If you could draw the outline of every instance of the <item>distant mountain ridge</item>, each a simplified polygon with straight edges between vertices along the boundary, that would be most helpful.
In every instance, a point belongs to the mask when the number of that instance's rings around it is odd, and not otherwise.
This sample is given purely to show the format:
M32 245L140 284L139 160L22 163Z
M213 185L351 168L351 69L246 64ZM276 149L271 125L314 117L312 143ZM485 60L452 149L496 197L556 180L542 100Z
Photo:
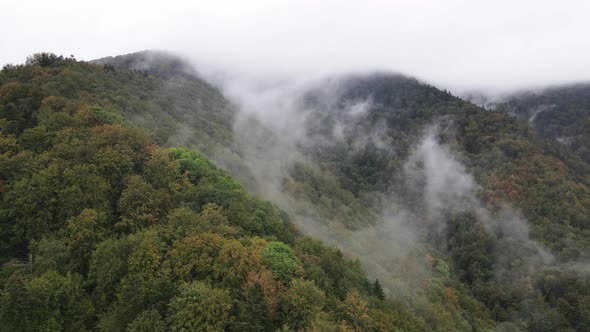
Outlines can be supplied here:
M512 114L518 118L529 122L543 137L557 141L568 147L587 163L590 163L590 83L575 84L522 93L510 96L496 106L498 110Z

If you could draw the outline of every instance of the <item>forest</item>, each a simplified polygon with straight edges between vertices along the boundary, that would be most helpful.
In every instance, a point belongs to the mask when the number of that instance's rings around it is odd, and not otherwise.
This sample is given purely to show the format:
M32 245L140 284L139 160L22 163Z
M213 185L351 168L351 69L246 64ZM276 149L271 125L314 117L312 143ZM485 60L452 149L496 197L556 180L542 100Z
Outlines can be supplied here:
M35 53L22 64L5 66L0 73L0 331L578 331L590 330L590 203L586 88L568 92L577 98L521 96L487 110L415 79L395 74L368 74L315 82L292 102L306 112L287 119L290 126L300 126L302 136L284 135L284 128L239 109L243 105L222 87L208 82L181 59L166 54L146 52L88 62L49 53ZM560 116L547 118L550 111L537 113L534 127L529 122L534 106L547 105ZM441 173L429 173L431 164L450 166ZM568 145L558 141L567 134Z

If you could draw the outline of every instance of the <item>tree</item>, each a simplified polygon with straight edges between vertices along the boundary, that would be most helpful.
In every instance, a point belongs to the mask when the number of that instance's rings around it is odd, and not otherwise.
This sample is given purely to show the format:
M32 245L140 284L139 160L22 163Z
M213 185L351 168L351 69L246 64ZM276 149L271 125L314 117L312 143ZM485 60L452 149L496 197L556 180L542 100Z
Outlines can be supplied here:
M177 190L179 185L177 182L180 177L181 179L180 164L167 150L157 148L152 151L150 158L146 163L144 171L144 177L148 183L149 183L156 189L164 189Z
M280 308L280 301L286 287L283 283L274 279L271 271L264 269L257 271L250 271L247 277L246 287L250 288L257 284L259 285L267 303L268 311L267 316L270 321L274 321Z
M229 323L232 304L231 298L226 291L212 287L202 282L192 282L181 286L178 295L173 298L169 305L169 315L167 321L171 331L193 331L197 332L202 331L210 332L217 331L223 331Z
M116 299L100 317L99 324L100 329L104 331L123 331L125 327L132 323L141 313L148 309L154 309L162 311L166 311L166 306L172 297L175 289L168 278L165 276L151 276L147 277L140 273L130 273L123 278L117 288Z
M256 283L247 289L244 296L244 300L239 303L239 315L236 322L233 327L235 331L255 332L271 330L268 318L268 306L261 287L259 283Z
M263 261L270 269L276 278L284 282L288 282L292 277L294 272L298 266L298 262L296 257L293 253L289 246L281 242L274 241L268 243L263 250Z
M11 189L3 196L6 204L10 203L14 208L9 210L12 218L16 219L15 230L19 239L24 240L37 239L48 233L60 228L62 221L58 220L59 207L57 194L55 188L60 188L61 184L58 165L50 165L50 166L34 174L29 178L23 178L13 184Z
M130 245L128 239L124 237L120 239L114 238L109 238L97 245L97 247L93 252L90 260L89 279L95 286L93 293L94 299L99 308L114 300L114 295L116 287L128 270L127 261L130 251Z
M160 314L157 310L152 309L146 310L139 314L133 322L129 324L127 328L127 332L166 332L167 330L166 325Z
M26 287L28 281L24 273L17 271L12 274L4 285L0 295L0 327L1 331L32 331L34 324L31 315L32 302L35 301Z
M383 300L385 299L385 295L382 287L378 279L375 279L375 282L373 283L373 287L372 291L374 296L381 300Z
M98 173L106 179L107 179L112 188L116 190L119 194L125 185L124 179L131 175L133 171L134 165L132 158L128 153L123 152L121 147L107 146L95 148L94 152L91 157L92 164L96 165Z
M196 233L175 242L172 248L168 253L167 264L171 269L174 276L182 280L190 281L188 280L199 279L203 280L212 278L212 273L216 259L217 259L226 239L219 234L205 233L200 234Z
M36 127L27 129L23 131L19 138L19 144L25 148L33 151L38 153L47 149L52 145L53 134L49 132L45 126L38 126Z
M282 312L284 316L284 320L287 325L297 331L307 328L315 316L323 309L326 296L323 291L318 288L312 281L308 281L301 279L293 279L291 282L290 288L286 293L282 305Z
M104 230L106 217L102 214L93 209L84 209L78 216L70 218L67 223L67 243L69 244L72 255L78 270L83 274L87 272L88 266L92 251L99 242L104 239L106 230Z
M217 226L226 225L229 223L227 218L224 214L223 208L213 203L208 203L203 206L200 215L201 220L207 223L212 226L217 227Z
M183 238L189 234L198 231L205 231L209 230L208 227L201 227L203 226L198 214L191 209L186 207L180 207L170 211L167 217L167 224L165 229L162 233L168 240L173 241Z
M242 245L238 240L232 239L224 241L224 242L217 258L214 262L212 272L212 276L216 282L218 282L225 287L237 288L246 281L246 278L249 271L255 270L259 270L261 265L259 260L251 254L250 250Z
M156 276L162 261L162 254L164 250L164 246L157 233L152 230L145 231L139 232L129 236L132 248L127 260L128 269L130 273L141 275L145 280Z
M36 53L28 57L27 56L26 63L28 65L37 65L43 67L51 66L59 61L63 60L63 56L57 56L57 55L53 53L43 52L39 52L41 53Z
M58 218L66 220L71 217L79 215L84 209L94 209L98 211L103 211L108 209L109 201L110 186L104 178L98 174L96 166L89 164L79 164L63 170L63 177L62 181L63 189L58 192L59 206Z
M164 215L166 202L168 198L164 192L155 189L148 183L138 176L131 176L127 181L126 187L121 194L119 201L119 210L121 214L121 220L117 225L118 228L126 230L136 231L160 221Z
M65 274L72 269L70 248L61 240L43 237L40 241L31 242L31 249L33 268L36 275L40 275L48 271L54 271Z
M368 303L357 291L350 291L347 295L344 304L344 311L347 317L347 319L351 324L355 331L364 331L369 329L370 325L370 321Z
M93 308L81 285L82 279L81 275L69 274L62 276L54 271L49 271L38 277L28 280L21 275L15 274L9 281L0 295L0 323L2 330L11 331L77 331L86 330L93 313Z

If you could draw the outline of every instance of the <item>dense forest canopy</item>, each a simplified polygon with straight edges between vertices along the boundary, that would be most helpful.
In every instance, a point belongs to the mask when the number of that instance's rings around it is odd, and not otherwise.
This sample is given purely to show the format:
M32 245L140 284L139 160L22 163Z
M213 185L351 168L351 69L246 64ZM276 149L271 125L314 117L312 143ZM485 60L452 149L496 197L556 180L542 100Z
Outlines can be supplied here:
M169 54L144 52L90 63L46 53L32 55L24 65L7 65L0 71L0 281L0 329L8 331L70 330L133 331L290 331L422 331L426 330L583 331L590 329L590 282L588 272L590 233L590 174L583 143L586 112L569 106L567 116L581 120L543 120L541 112L534 121L550 121L539 130L502 109L486 110L412 78L389 74L356 75L317 81L278 103L290 128L243 110L251 99L237 98L222 85L217 88L203 80L190 65ZM571 132L574 142L565 147L554 139ZM525 105L552 103L544 100L521 102ZM579 104L588 105L580 95Z
M157 145L153 135L123 117L143 107L156 108L159 94L146 102L141 100L163 82L158 78L40 53L28 60L26 65L6 66L0 74L2 127L2 224L0 320L2 331L69 330L141 331L222 330L251 331L283 329L392 329L396 326L411 330L424 328L425 322L398 300L386 299L378 281L370 282L362 273L358 262L346 261L338 250L295 232L287 215L268 202L262 201L247 193L242 186L196 151L183 148L164 148Z

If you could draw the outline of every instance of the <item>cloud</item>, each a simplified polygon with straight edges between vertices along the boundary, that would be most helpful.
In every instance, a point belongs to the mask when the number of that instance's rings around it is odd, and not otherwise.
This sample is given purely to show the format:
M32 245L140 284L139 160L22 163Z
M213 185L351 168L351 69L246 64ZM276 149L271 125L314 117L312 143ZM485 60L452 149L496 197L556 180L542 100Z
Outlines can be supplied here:
M422 137L412 150L404 166L404 172L402 176L405 180L406 186L417 196L422 198L424 217L427 222L418 227L431 226L444 236L449 218L461 217L466 214L474 216L477 223L481 224L488 235L494 237L496 242L496 248L494 252L497 266L501 266L506 273L510 273L510 262L517 260L521 261L525 270L536 270L554 263L555 259L551 253L530 236L528 223L518 212L511 208L509 202L505 202L501 209L491 212L478 198L479 185L449 146L440 143L437 137L442 131L441 124L437 123L426 128Z
M590 44L582 37L590 28L590 22L586 17L590 4L583 0L574 0L563 3L551 1L469 1L465 0L435 1L380 0L358 1L281 1L259 0L243 2L229 0L207 1L106 1L91 3L69 0L49 1L8 1L0 5L0 28L6 32L0 40L0 63L21 63L27 55L39 51L51 51L88 60L145 49L161 49L175 51L191 57L196 61L226 66L241 70L262 73L274 72L308 76L355 71L378 70L400 71L456 91L478 87L502 89L590 79Z
M435 125L427 128L423 137L413 150L404 166L404 175L407 182L411 182L409 187L421 191L429 218L440 217L442 210L451 210L462 213L466 208L465 204L471 205L476 191L479 187L473 178L466 170L465 166L454 158L448 146L441 145L436 138L440 129Z
M432 270L427 259L429 253L447 255L445 243L448 239L449 223L466 215L472 216L472 221L481 225L487 236L495 239L496 246L491 258L497 268L497 278L502 281L517 277L515 273L529 273L554 263L554 257L530 236L527 221L507 205L498 211L489 211L478 197L480 187L463 162L461 155L447 144L442 143L441 136L452 137L452 120L443 118L423 128L423 134L415 137L408 152L398 151L385 123L368 121L373 110L379 107L371 97L349 100L345 91L351 76L333 76L326 78L307 79L264 77L225 73L213 76L223 92L233 103L238 111L233 129L237 152L252 171L258 194L276 203L292 215L298 228L303 232L338 247L349 257L358 257L371 277L378 278L386 288L393 292L405 293L420 288L420 282L431 277ZM364 192L366 200L374 203L371 223L356 227L348 227L340 220L333 220L322 215L320 203L285 192L284 183L289 181L294 165L305 164L314 169L317 175L328 178L332 175L321 170L310 151L342 149L350 156L364 153L369 146L375 148L379 154L400 160L399 174L393 174L389 192ZM519 262L520 269L512 273L509 267Z

